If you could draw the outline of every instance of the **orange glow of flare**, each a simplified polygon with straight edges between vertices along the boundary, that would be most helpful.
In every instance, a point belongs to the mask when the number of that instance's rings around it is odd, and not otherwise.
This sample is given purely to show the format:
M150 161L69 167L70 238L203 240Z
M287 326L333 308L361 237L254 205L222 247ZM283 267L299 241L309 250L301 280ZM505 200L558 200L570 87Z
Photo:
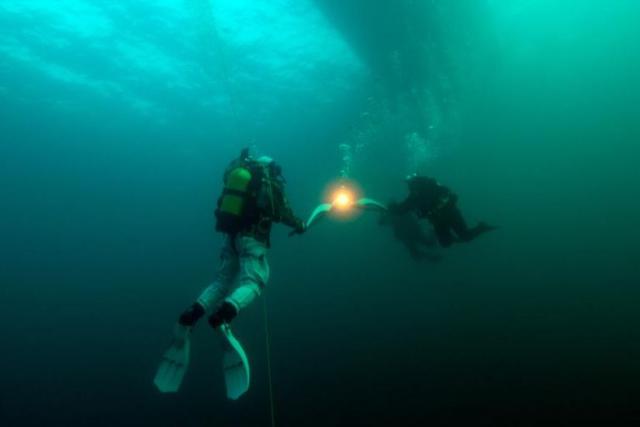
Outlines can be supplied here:
M332 204L336 209L343 211L349 210L353 206L354 200L353 194L345 187L340 187L334 194Z
M357 216L361 211L357 207L357 201L360 197L361 191L359 185L355 182L342 179L338 181L331 183L326 187L323 198L324 202L330 205L330 214L334 219L343 220L348 220Z

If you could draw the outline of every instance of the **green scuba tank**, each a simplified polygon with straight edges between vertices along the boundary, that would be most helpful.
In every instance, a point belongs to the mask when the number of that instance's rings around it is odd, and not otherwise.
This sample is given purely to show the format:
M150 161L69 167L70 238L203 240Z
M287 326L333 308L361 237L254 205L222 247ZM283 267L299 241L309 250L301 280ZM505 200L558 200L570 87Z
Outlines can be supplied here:
M227 170L224 180L224 189L218 201L216 229L224 233L234 234L244 230L259 222L261 213L258 202L264 177L264 169L254 161L248 158L236 160Z
M216 230L227 233L233 234L240 231L251 223L254 214L255 196L254 185L255 187L255 177L251 170L250 166L244 162L240 162L230 168L230 169L225 175L225 179L223 192L218 201L218 207L216 211Z
M245 207L251 181L252 175L250 171L243 167L237 167L230 172L227 177L222 197L220 203L219 212L240 217L241 216Z

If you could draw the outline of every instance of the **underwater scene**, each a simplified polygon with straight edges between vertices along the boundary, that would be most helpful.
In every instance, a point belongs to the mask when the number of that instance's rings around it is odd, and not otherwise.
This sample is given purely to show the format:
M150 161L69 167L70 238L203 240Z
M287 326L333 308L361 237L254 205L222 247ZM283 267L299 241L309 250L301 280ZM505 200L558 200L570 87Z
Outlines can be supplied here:
M0 0L0 373L0 427L417 426L639 426L640 417L640 0L56 0Z

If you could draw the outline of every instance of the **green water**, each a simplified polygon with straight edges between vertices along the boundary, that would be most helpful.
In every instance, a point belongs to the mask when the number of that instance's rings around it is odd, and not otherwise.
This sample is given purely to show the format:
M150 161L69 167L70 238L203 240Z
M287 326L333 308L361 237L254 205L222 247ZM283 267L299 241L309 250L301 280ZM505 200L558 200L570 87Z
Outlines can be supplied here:
M291 204L301 217L309 214L342 171L359 184L365 195L385 202L405 198L404 175L416 171L434 176L458 193L461 208L470 223L483 219L501 228L473 242L441 251L441 263L416 263L371 213L347 222L325 221L303 236L289 239L283 226L275 231L270 256L272 275L267 291L276 426L432 425L517 426L579 425L632 426L638 422L640 237L640 147L640 3L634 0L352 1L175 1L110 4L90 0L0 2L0 322L4 345L1 355L0 424L8 426L270 426L262 301L256 302L234 322L234 330L245 346L254 369L250 393L234 404L226 402L217 344L205 324L195 330L192 365L179 395L161 396L150 383L176 317L215 275L221 237L214 232L213 214L225 165L246 145L276 158L284 169Z

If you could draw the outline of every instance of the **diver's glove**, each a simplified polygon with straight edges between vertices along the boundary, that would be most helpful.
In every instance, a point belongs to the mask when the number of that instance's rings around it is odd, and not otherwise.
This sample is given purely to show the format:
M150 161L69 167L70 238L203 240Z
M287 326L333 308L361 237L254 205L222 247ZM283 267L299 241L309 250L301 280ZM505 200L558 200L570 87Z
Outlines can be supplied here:
M387 213L391 215L398 215L400 212L400 204L396 202L389 202L387 205Z
M289 234L290 237L295 235L298 234L304 234L306 231L306 226L303 220L297 219L295 224L293 228L295 229Z

